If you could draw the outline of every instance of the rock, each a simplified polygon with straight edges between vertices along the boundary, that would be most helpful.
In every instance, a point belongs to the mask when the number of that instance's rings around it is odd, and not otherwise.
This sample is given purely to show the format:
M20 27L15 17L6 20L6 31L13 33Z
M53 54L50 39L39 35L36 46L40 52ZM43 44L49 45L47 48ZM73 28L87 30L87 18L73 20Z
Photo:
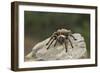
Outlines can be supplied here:
M30 61L34 60L32 61L37 60L43 61L48 60L59 60L74 59L87 58L87 53L86 44L83 37L78 33L74 33L76 34L71 34L78 40L74 40L71 36L70 39L73 45L73 49L71 46L69 42L68 43L68 49L67 53L64 45L63 43L62 45L58 43L57 44L54 48L54 46L55 40L47 51L47 48L46 44L50 38L48 38L45 40L41 42L40 42L33 47L32 50L26 57L27 60L32 60Z

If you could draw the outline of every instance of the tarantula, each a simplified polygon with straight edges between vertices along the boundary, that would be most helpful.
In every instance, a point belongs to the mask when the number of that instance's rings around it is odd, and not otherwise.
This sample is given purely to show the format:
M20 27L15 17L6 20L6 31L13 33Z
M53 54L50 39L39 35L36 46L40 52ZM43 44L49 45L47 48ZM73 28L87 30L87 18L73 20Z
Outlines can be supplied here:
M46 44L47 47L48 45L47 49L49 49L49 48L52 44L54 41L55 39L54 48L56 45L58 41L60 44L64 44L65 46L66 52L67 52L68 40L70 42L72 49L73 47L72 43L69 37L70 35L75 41L76 39L72 34L71 30L63 29L58 29L57 31L52 34L49 40Z

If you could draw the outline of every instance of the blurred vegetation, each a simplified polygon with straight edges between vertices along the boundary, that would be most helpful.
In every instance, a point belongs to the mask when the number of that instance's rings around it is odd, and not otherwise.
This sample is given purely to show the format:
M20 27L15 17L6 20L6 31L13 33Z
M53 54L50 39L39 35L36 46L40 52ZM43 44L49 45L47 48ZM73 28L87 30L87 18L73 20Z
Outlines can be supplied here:
M46 12L37 12L29 11L25 11L24 14L24 19L25 27L24 25L25 33L25 49L32 49L33 46L37 43L44 40L49 37L50 37L53 32L60 28L64 28L72 30L72 32L79 33L84 37L86 44L89 55L90 53L90 15L88 14L84 14L68 13L62 13ZM27 50L26 51L27 53Z

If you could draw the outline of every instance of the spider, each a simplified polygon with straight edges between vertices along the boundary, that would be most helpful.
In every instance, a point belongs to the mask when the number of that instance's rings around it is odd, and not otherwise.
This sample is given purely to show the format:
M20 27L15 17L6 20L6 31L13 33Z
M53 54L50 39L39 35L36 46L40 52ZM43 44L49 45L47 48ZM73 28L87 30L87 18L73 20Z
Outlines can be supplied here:
M76 39L72 34L71 30L63 29L58 29L57 31L52 34L48 42L46 43L47 49L48 50L50 46L51 46L55 39L54 48L56 46L57 42L61 44L61 45L64 44L65 45L66 53L67 51L68 41L69 41L72 48L73 48L73 45L69 37L71 36L75 41Z

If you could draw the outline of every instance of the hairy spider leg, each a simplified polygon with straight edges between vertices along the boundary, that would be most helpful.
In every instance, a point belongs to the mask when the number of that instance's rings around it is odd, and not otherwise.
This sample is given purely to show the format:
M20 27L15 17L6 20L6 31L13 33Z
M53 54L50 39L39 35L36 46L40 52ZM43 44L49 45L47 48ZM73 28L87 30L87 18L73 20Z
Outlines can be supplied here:
M73 48L73 47L72 43L70 39L68 39L70 43L72 48Z
M56 39L54 46L55 47L57 43L57 41Z
M75 40L78 40L71 34L70 36Z
M68 45L68 41L69 40L65 39L64 43L66 51L67 53Z
M50 43L48 47L47 48L48 50L49 48L54 41L56 39L54 38Z
M46 44L47 46L50 42L54 37L52 35L51 37L47 43Z

